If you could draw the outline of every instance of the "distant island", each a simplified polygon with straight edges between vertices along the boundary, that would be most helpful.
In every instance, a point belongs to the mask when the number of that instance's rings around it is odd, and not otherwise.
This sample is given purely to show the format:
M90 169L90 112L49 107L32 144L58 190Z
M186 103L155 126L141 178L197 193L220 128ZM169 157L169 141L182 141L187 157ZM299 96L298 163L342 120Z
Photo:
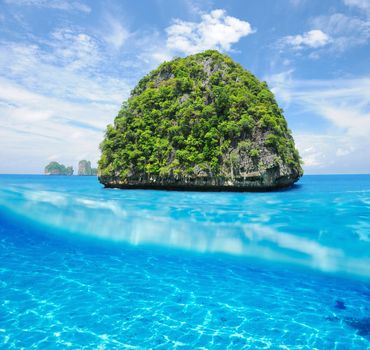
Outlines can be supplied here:
M139 81L127 102L124 102L113 124L108 126L104 140L101 145L102 154L99 163L99 181L107 187L128 188L143 188L220 191L252 191L271 190L292 185L302 176L301 160L284 116L267 84L258 80L254 75L228 57L212 49L198 54L165 62Z
M69 176L73 175L74 171L73 167L71 166L66 167L66 166L55 161L52 161L45 167L44 172L47 175L60 175ZM91 162L86 160L81 160L78 164L78 175L81 176L96 176L97 174L97 169L91 167Z
M83 176L96 176L97 174L97 169L91 167L91 162L86 160L80 160L78 166L78 175Z
M66 167L66 166L55 161L52 161L45 167L44 172L47 175L65 175L69 176L73 175L73 173L74 171L72 166L70 166Z

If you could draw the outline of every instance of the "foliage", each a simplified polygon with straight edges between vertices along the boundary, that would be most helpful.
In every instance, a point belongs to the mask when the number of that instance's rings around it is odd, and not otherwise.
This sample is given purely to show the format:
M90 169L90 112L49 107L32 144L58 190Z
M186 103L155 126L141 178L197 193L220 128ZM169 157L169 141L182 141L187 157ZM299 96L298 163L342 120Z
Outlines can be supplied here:
M54 175L73 175L73 171L74 171L72 166L66 167L66 166L55 161L51 161L45 168L45 174Z
M252 158L258 157L259 153L258 149L251 149L249 152L250 157L254 157Z
M190 176L198 169L202 169L210 174L217 175L222 174L222 166L225 154L229 154L231 149L238 143L240 152L245 151L253 160L261 156L258 145L254 144L258 136L263 138L266 147L277 153L278 157L292 167L300 168L300 160L285 119L266 83L259 81L256 77L226 56L212 50L164 63L143 78L133 90L130 98L123 104L113 124L108 126L104 140L101 145L102 154L99 164L100 176L114 176L124 180L131 176L141 177L150 175L169 176L177 175Z

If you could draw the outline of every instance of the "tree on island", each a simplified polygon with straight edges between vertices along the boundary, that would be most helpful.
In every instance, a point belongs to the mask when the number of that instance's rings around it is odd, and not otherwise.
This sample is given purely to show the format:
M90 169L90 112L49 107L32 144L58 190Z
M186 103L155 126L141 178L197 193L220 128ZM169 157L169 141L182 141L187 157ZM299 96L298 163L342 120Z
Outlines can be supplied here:
M91 167L91 162L86 160L80 160L78 166L78 175L83 176L96 176L97 174L97 169Z
M73 175L73 173L74 171L72 166L70 166L66 167L66 166L55 161L52 161L45 167L44 171L46 175L65 175L69 176Z

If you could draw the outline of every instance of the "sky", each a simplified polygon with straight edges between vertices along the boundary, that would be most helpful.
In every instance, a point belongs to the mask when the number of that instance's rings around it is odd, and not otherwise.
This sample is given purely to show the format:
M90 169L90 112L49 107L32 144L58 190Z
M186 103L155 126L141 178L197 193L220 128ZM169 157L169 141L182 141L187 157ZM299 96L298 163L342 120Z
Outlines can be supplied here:
M99 145L103 138L107 124L112 123L121 105L129 96L131 90L141 78L164 61L214 48L228 55L269 85L284 113L303 161L305 174L356 173L370 173L370 0L250 0L246 1L186 0L102 0L0 0L0 173L42 173L46 164L53 160L76 167L80 159L91 160L94 165L100 157Z

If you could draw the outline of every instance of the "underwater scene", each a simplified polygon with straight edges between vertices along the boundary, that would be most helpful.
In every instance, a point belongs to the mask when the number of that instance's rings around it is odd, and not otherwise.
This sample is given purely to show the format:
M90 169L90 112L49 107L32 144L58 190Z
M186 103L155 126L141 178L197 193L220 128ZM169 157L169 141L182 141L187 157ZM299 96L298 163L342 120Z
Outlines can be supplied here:
M32 175L0 175L0 349L309 349L370 349L370 175L344 175L304 176L292 189L266 193L223 193L104 189L95 177L41 176Z

